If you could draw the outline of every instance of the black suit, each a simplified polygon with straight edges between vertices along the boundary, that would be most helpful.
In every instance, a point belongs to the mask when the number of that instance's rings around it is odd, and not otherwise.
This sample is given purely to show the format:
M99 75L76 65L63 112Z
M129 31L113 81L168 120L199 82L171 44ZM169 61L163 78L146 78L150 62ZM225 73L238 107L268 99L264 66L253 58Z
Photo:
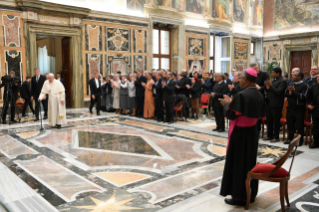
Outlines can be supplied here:
M162 83L163 79L161 79L155 82L154 87L156 91L155 98L156 107L156 112L157 120L162 121L163 121L163 92Z
M40 102L38 102L38 99L40 95L44 82L47 80L45 76L41 75L40 74L38 81L37 83L36 76L33 76L31 80L31 92L35 102L35 113L36 119L39 119L39 114ZM44 116L47 117L48 105L48 98L45 99L47 100L42 100L41 102L43 106L44 110Z
M138 111L136 116L143 117L144 107L145 89L142 85L142 83L147 83L147 79L142 75L141 75L139 76L138 76L135 82L136 91L137 105Z
M269 89L266 88L267 97L268 101L268 105L267 110L268 108L267 117L267 124L268 128L267 133L267 137L271 139L279 139L280 124L280 120L282 116L282 111L284 100L284 96L287 85L287 83L283 77L282 76L277 79L272 80L272 87L271 85Z
M65 88L65 80L61 78L56 80L60 81L63 85Z
M163 101L165 102L166 118L166 122L173 122L174 115L174 92L176 84L174 80L173 79L169 79L166 84L163 88Z
M20 94L21 98L23 98L25 102L24 103L22 114L22 116L25 116L25 113L28 106L29 106L33 114L34 113L36 112L34 111L31 99L32 94L31 91L31 87L29 81L26 80L22 85Z
M12 87L11 97L6 95L7 93L7 88L9 87L4 85L5 84L0 84L0 88L4 87L5 86L4 91L4 96L3 101L4 99L4 105L2 113L2 118L5 122L6 118L6 116L9 105L9 101L11 104L11 121L14 121L15 115L15 107L18 96L18 92L19 92L21 87L21 83L20 79L17 78L18 82L18 84L13 84ZM8 93L9 95L10 91L10 89Z
M318 146L319 146L319 84L317 83L313 85L309 91L309 94L307 100L308 105L310 105L314 106L314 110L310 110L312 113L313 127L312 131L313 141L314 142L313 145Z
M225 128L225 121L223 111L223 107L218 99L221 98L223 98L223 95L226 95L229 91L228 85L223 80L220 84L218 83L215 84L213 89L213 93L215 93L215 95L213 98L213 107L215 119L216 121L217 129L222 130L226 129Z
M91 103L89 108L91 113L92 111L92 109L96 102L96 110L98 115L100 112L101 99L102 91L101 81L98 79L92 78L89 83L90 84L91 98ZM93 99L92 97L94 94L95 98ZM98 86L96 82L96 81L98 81Z

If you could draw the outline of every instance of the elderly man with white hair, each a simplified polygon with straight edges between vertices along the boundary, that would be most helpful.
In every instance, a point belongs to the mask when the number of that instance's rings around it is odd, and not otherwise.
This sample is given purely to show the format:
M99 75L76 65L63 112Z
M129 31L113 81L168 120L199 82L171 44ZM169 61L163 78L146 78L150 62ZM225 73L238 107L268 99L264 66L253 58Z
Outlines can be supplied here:
M51 72L48 76L48 80L44 83L41 93L38 100L40 102L45 99L46 99L46 94L50 95L49 96L48 111L49 120L49 124L52 126L57 126L58 129L62 129L61 128L62 123L63 125L67 124L66 117L65 95L65 89L63 85L60 81L55 80L54 76Z

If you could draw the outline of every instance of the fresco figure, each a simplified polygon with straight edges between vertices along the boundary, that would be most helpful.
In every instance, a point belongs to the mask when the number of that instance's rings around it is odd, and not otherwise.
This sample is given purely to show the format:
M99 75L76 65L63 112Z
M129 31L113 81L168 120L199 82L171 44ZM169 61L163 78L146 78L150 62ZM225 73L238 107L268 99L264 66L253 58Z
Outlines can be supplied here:
M216 11L218 18L218 20L220 23L224 20L222 19L227 19L227 16L225 12L226 10L226 0L215 0L215 3Z
M195 13L202 14L202 8L205 4L204 0L186 0L186 11Z

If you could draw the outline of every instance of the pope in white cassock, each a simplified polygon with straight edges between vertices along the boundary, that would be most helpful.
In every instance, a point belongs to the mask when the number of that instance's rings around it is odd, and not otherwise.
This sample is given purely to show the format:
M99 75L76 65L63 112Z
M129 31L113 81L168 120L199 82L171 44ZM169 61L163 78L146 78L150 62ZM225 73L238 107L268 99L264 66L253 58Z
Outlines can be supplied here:
M39 102L46 98L46 94L50 95L49 96L48 109L49 124L52 126L57 126L58 129L61 129L61 125L63 124L67 124L66 116L65 97L65 89L62 83L54 78L54 75L50 73L48 77L48 80L46 80L41 91L41 93L38 100Z

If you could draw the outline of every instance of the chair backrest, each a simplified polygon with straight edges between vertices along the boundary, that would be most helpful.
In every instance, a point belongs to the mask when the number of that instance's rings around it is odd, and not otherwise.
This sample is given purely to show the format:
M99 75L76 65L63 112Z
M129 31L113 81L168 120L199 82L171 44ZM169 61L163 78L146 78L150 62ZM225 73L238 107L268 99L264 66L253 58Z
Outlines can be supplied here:
M202 94L201 97L201 104L206 105L210 102L209 101L210 95L208 94Z
M305 121L308 121L309 120L309 116L308 107L306 104L306 110L304 118Z
M282 112L282 118L285 119L286 119L287 110L288 102L286 101L284 101L284 104Z
M289 170L289 175L291 171L291 170L294 160L298 145L299 145L299 140L300 142L301 135L296 135L294 139L290 142L287 152L277 161L273 164L277 166L276 167L270 171L264 174L268 177L271 177L286 161L293 150L294 150L294 152L293 156Z

